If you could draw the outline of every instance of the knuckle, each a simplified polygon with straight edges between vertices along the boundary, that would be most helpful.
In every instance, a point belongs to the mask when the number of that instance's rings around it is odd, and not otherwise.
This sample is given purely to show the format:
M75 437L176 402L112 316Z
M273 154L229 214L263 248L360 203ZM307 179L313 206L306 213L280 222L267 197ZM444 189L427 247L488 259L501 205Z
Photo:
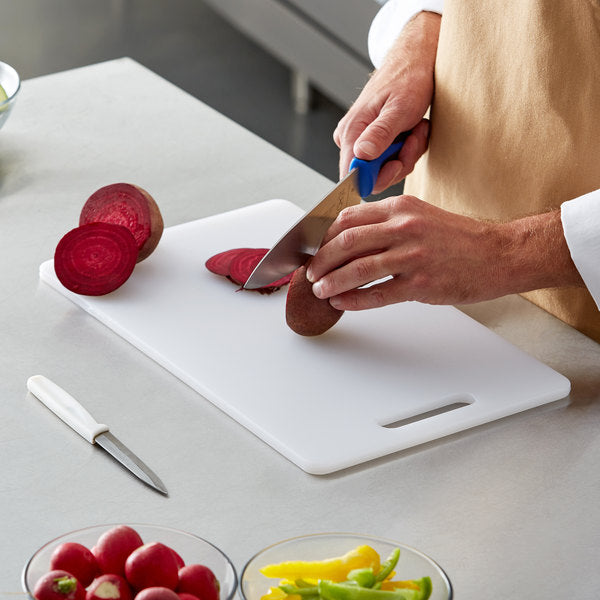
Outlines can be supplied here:
M354 265L355 275L357 279L362 284L372 281L372 274L373 272L371 264L366 260L364 259L355 261Z
M355 229L344 229L339 236L340 246L343 251L348 251L352 249L355 245L356 241L356 233Z

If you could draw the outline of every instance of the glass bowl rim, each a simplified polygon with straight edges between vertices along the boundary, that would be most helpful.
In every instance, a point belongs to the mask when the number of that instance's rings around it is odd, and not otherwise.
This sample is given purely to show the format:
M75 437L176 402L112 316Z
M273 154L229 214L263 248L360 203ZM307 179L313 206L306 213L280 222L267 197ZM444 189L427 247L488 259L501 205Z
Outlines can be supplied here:
M8 63L0 61L0 65L5 67L12 71L16 75L17 81L17 86L14 92L4 100L0 104L0 109L8 105L13 102L20 90L21 86L21 78L17 70Z
M239 585L239 578L235 566L227 554L213 543L198 535L177 528L144 522L119 522L117 523L110 523L98 524L80 528L70 531L55 537L42 545L30 556L22 570L21 577L21 583L23 589L29 598L34 598L33 591L29 589L27 582L27 574L32 562L40 552L64 538L81 533L91 531L95 529L102 530L107 529L121 525L126 525L135 529L137 527L146 527L178 534L203 542L214 549L224 558L226 563L231 571L233 578L230 592L226 597L219 600L232 600L236 593Z
M437 569L448 588L448 600L453 600L453 587L450 578L444 569L432 558L423 552L413 547L388 538L373 535L351 532L320 532L318 533L306 534L290 537L273 543L266 546L252 555L246 562L240 573L238 583L240 595L242 600L251 600L245 595L242 584L247 571L254 560L269 550L287 543L308 539L314 539L330 537L353 538L388 544L411 552L431 563Z

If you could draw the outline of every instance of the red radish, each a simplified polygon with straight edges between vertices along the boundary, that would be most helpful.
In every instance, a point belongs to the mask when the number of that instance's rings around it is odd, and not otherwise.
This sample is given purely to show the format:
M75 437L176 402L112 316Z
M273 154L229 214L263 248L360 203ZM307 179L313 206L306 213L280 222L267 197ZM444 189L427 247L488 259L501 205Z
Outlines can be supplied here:
M52 570L42 577L36 584L34 591L34 597L38 600L85 600L85 589L77 579L71 574L64 570Z
M60 241L55 249L54 264L57 277L66 288L75 293L92 296L98 296L110 293L120 287L130 276L136 264L137 250L134 238L128 229L122 226L113 224L93 223L70 230Z
M146 588L140 592L135 596L135 600L180 600L179 596L172 590L168 588L155 586L156 587L152 587Z
M152 542L139 547L130 554L125 563L125 574L128 582L137 590L155 586L164 587L174 590L178 582L178 570L177 561L172 550L167 546L159 542Z
M268 251L266 248L236 248L219 253L211 257L206 261L205 266L213 273L227 277L236 284L243 286L250 276L255 268ZM272 293L288 283L292 276L291 274L260 288L253 290L264 294L268 294Z
M50 570L64 570L70 573L85 587L91 583L94 578L100 571L96 558L89 549L81 544L73 542L66 542L59 545L52 553L50 561Z
M82 208L79 224L83 225L95 222L112 223L127 227L134 236L138 250L137 262L144 260L154 251L162 235L164 224L159 208L150 194L140 187L126 183L115 183L100 188L90 196Z
M185 592L196 596L201 600L219 600L220 585L212 570L204 565L196 564L186 566L179 570L179 582L177 588L177 592Z
M115 574L103 574L95 579L86 591L86 600L132 600L133 594L129 585L123 577Z
M199 600L201 599L196 596L186 592L181 592L177 594L179 598L179 600Z
M181 556L177 553L174 549L170 548L176 560L176 562L178 570L181 568L185 566L185 563Z
M92 550L103 573L117 574L118 575L125 576L125 563L128 556L136 549L143 545L143 541L140 535L132 528L126 525L118 525L103 533Z

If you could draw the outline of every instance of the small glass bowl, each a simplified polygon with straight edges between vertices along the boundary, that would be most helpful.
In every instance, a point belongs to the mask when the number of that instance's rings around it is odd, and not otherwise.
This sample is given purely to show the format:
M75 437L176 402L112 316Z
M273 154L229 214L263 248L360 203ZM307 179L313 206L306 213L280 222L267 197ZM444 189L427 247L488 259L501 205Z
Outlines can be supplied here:
M7 96L7 98L0 102L0 130L4 124L5 124L16 101L17 96L20 89L20 79L19 75L15 69L6 63L0 61L0 85L4 90Z
M278 585L278 580L268 578L260 573L260 569L269 564L275 564L286 561L304 560L315 561L340 556L360 545L368 545L378 552L383 562L395 548L400 548L400 557L395 570L394 580L418 579L427 575L431 578L432 586L431 600L452 600L453 594L451 582L442 568L429 557L417 550L391 540L350 533L321 533L283 540L267 547L256 554L248 561L241 573L240 582L240 589L242 600L258 600L267 593L270 587Z
M227 556L220 550L209 542L193 534L166 527L154 525L133 523L128 525L137 531L145 543L154 542L160 542L170 547L178 553L186 564L203 564L211 569L220 583L220 600L232 600L237 590L238 580L235 568ZM22 585L29 598L34 599L33 592L38 580L50 570L50 557L57 546L65 542L77 542L91 549L102 533L116 526L118 524L107 524L94 526L74 531L63 535L47 543L35 552L26 564L22 573Z

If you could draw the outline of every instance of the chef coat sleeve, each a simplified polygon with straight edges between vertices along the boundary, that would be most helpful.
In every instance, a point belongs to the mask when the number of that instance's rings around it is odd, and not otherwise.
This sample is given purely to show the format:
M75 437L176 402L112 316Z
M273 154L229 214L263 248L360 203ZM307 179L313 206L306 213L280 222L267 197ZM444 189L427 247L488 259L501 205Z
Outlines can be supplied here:
M593 298L600 310L600 189L561 204L561 217L565 238L573 261Z
M379 68L383 62L385 56L404 27L413 16L422 11L428 11L442 13L444 0L388 0L377 13L371 25L368 36L368 48L370 59L375 67Z

